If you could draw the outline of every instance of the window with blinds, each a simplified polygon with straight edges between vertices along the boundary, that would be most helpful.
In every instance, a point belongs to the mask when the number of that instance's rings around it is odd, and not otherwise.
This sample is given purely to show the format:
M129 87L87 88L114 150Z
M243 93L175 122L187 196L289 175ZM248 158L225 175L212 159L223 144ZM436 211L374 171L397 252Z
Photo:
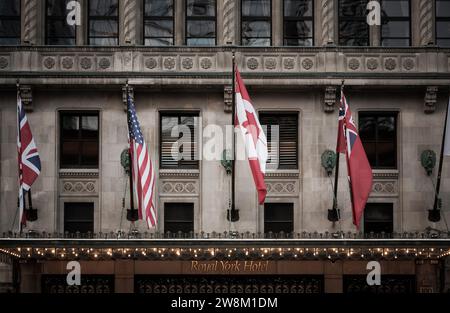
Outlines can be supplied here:
M177 113L167 112L160 115L160 168L165 169L198 169L199 164L198 159L198 113L181 112Z
M298 169L298 112L278 113L272 113L266 112L264 113L260 113L260 122L266 135L268 144L268 152L269 156L267 166L268 169Z

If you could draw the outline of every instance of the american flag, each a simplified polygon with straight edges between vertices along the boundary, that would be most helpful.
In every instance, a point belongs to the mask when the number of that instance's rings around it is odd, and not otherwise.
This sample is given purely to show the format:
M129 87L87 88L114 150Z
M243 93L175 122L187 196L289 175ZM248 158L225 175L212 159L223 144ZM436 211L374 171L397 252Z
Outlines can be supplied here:
M32 185L40 173L41 169L41 164L37 148L34 141L30 126L27 119L20 95L18 93L17 100L18 126L17 146L18 150L19 183L19 213L20 211L19 220L23 226L26 224L26 218L24 214L24 194L29 191Z
M149 228L156 226L157 214L153 202L155 179L155 175L154 168L143 137L137 117L135 107L129 94L127 97L127 108L130 151L133 187L134 195L137 196L138 204L139 219L145 220Z

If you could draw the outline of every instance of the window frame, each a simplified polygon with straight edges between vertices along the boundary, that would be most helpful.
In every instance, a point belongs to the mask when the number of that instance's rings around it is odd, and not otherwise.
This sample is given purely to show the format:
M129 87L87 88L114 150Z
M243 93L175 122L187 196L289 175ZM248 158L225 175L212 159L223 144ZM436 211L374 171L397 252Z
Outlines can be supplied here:
M84 111L76 110L73 111L67 110L58 111L59 115L59 167L61 169L99 169L100 165L100 131L101 127L100 120L100 110L88 110ZM78 156L78 165L63 165L62 161L63 157L62 148L63 150L63 118L65 115L72 116L77 116L81 119L82 116L96 116L98 120L97 136L96 141L98 146L97 165L86 165L82 164L81 159L82 155L81 152ZM81 131L81 127L78 131L79 133L78 137L80 137ZM83 142L79 140L78 142Z
M174 234L178 233L180 231L174 232L168 229L167 224L174 223L188 224L192 225L191 231L187 232L183 232L181 233L187 234L195 231L195 203L193 202L165 202L163 207L164 211L164 223L163 221L164 229L164 233L170 232ZM173 206L176 207L176 205L183 205L188 206L189 204L189 208L192 218L189 222L189 220L180 220L182 219L174 220L168 220L166 216L166 210L169 206Z
M286 234L290 234L294 232L295 208L295 204L292 202L266 202L263 207L263 234L267 234L271 232L274 234L280 234L278 233L283 232ZM288 212L291 218L291 220L267 220L266 215L267 217L266 210L271 206L273 206L272 210L278 210L281 208L276 206L284 206L283 210L284 209L286 208L292 212ZM290 224L290 225L292 229L291 231L285 231L283 230L279 232L274 232L270 230L267 230L267 224Z
M210 17L204 18L206 17L192 16L188 17L188 0L184 0L185 9L184 20L185 26L184 43L186 46L193 47L205 47L216 46L217 44L217 19L218 9L217 0L213 0L215 4L214 17ZM194 38L209 38L207 37L188 37L188 22L189 20L194 21L214 21L214 44L212 45L188 45L188 39Z
M119 46L120 44L119 39L120 41L120 0L117 0L117 15L115 16L92 16L90 13L90 5L92 0L88 0L87 3L87 37L88 45L93 46L106 47L110 47ZM92 36L90 35L91 27L91 22L92 20L97 21L101 21L112 20L116 21L117 25L117 36L112 37L108 36L106 37ZM92 43L92 39L103 39L101 38L105 39L109 38L110 39L116 39L118 43L111 45L104 45L94 44Z
M68 230L66 230L66 223L91 223L92 225L92 230L90 231L84 232L80 232L80 234L83 234L94 233L95 229L95 203L92 201L83 201L83 199L80 199L80 201L65 201L63 204L63 212L64 216L63 221L63 229L64 233L68 232ZM89 205L89 210L92 209L92 220L84 219L76 219L67 221L67 219L66 208L70 206L71 205L81 205L79 204L85 205ZM77 232L69 232L69 234L74 234ZM68 205L67 207L65 206Z
M450 48L450 33L448 37L438 37L437 26L439 21L440 22L448 22L450 26L450 12L448 16L442 17L437 16L437 0L436 0L434 4L435 4L434 12L435 22L435 42L436 46L443 48ZM439 40L448 40L449 44L447 45L441 45L439 44ZM441 1L444 2L448 2L446 1Z
M172 2L172 16L168 17L164 16L152 16L146 15L146 0L144 0L143 3L143 45L149 47L161 47L174 46L175 44L175 22L176 8L175 1L177 0L171 0ZM151 36L146 36L145 32L146 26L146 22L147 20L164 21L172 20L172 35L171 37ZM157 46L155 45L146 45L146 39L158 39L156 38L171 39L172 39L172 44L166 46L164 45Z
M393 117L394 119L395 134L394 143L394 166L387 167L378 165L379 161L377 150L378 136L378 124L376 124L375 135L376 138L370 142L375 142L375 159L376 157L375 164L371 164L371 169L388 170L394 170L398 169L398 145L399 147L398 140L398 119L399 111L358 111L358 135L360 132L360 124L361 118L365 115L371 117ZM360 136L363 145L364 147L364 142Z
M44 35L45 33L45 45L58 46L74 46L78 43L76 43L77 39L77 28L75 25L69 27L74 27L74 36L72 37L61 37L49 36L48 31L48 23L50 20L55 21L66 21L67 16L49 16L48 13L48 5L50 0L45 0L45 21L44 26L45 30ZM65 44L66 45L53 44L49 43L49 39L74 39L74 43L69 45ZM57 0L61 2L63 1L61 0Z
M243 7L244 1L240 0L240 34L241 46L248 47L268 47L272 46L273 42L273 33L272 29L273 23L272 18L273 20L272 0L268 0L270 1L270 16L266 17L258 16L259 17L249 16L244 16L243 13ZM270 31L270 36L268 37L244 37L243 34L243 30L244 20L245 22L250 21L250 22L261 21L269 21L270 25L269 29ZM269 39L269 45L259 46L261 45L245 45L243 41L244 38L266 39Z
M359 17L349 17L341 16L340 13L340 6L343 0L338 0L337 9L337 34L338 38L337 38L339 47L340 46L349 47L367 47L371 45L370 27L366 22L367 18L366 15ZM366 24L367 30L367 38L366 45L347 45L341 44L341 22L346 22L353 21L362 21ZM364 38L362 37L357 37L360 38ZM366 2L366 6L367 8L367 4ZM368 0L364 0L367 1L368 3Z
M311 40L311 46L312 48L315 44L315 38L314 34L315 30L315 24L314 26L315 21L314 19L315 5L315 1L313 0L307 0L311 2L312 8L312 13L310 17L286 17L285 14L285 8L286 0L283 0L282 8L283 24L283 46L302 47L310 47L306 45L287 45L286 42L287 39L303 39L305 40L310 38ZM312 22L311 37L290 37L288 38L285 33L285 26L286 22L297 22L299 21L310 21Z
M402 0L404 1L408 1L408 17L398 17L400 16L389 17L382 14L381 15L380 38L380 45L383 47L410 47L412 43L412 27L411 23L412 19L411 15L412 13L411 4L411 0ZM383 37L383 26L385 25L384 21L404 22L407 21L409 26L409 36L407 37ZM383 45L383 40L386 39L408 39L408 45L404 46L387 46ZM380 7L382 11L383 9L383 2L388 2L401 1L399 0L380 0Z
M17 45L21 45L21 40L22 40L21 36L22 28L21 22L22 14L21 8L22 10L22 1L18 0L19 5L18 10L19 14L14 16L10 15L0 15L0 20L5 21L18 21L19 23L19 32L18 36L0 36L0 42L0 46L9 46L6 44L2 44L1 41L4 39L17 39L18 42Z
M381 232L376 232L368 231L367 228L366 223L390 223L390 227L392 228L392 232L385 232L386 235L392 234L394 231L394 216L395 218L394 209L394 204L391 202L370 202L366 204L366 205L363 216L363 223L364 235L370 235L371 233L376 234L381 234ZM367 210L367 207L376 207L378 206L382 206L386 207L389 206L391 218L390 220L377 220L367 219L366 214Z
M200 119L200 111L159 111L159 165L160 169L165 170L169 170L174 168L164 166L162 163L162 121L162 117L178 117L178 125L180 125L180 118L183 116L189 116L196 117ZM177 168L185 170L200 170L200 158L192 161L196 161L196 166L192 167L180 164L184 160L178 160ZM199 148L200 150L200 143L197 139L197 144L194 148L192 152L194 157L200 153ZM192 137L193 141L191 141L191 146L195 142L195 131ZM196 125L199 127L201 125Z

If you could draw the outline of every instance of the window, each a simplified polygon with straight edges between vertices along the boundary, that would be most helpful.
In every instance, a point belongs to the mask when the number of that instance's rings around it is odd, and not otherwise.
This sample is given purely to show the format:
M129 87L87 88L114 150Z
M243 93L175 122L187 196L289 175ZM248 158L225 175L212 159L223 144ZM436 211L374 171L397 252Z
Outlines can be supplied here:
M350 46L369 46L369 26L367 22L366 7L369 0L339 0L339 45Z
M266 134L268 146L268 152L269 156L267 166L268 169L298 169L298 113L260 113L260 122Z
M382 0L381 5L382 12L381 41L382 46L410 46L410 0Z
M243 46L271 46L271 0L242 0L241 15L242 13L241 22L241 38Z
M0 0L0 45L20 45L21 33L20 7L20 0Z
M436 45L443 47L450 47L450 0L436 0Z
M390 235L393 231L393 203L367 203L364 212L364 234L379 233L383 232Z
M64 202L64 232L74 233L78 232L83 233L91 232L92 234L94 230L94 203L90 202Z
M118 45L118 0L89 0L89 45L96 45L107 46Z
M198 113L169 113L161 113L160 128L160 167L164 169L197 169L199 165L198 158L198 144L197 140L198 136Z
M193 220L194 216L194 203L165 203L164 208L164 231L174 233L180 232L187 233L194 231L194 224Z
M289 46L313 46L313 0L284 0L284 45Z
M201 46L216 45L216 0L186 0L186 44L189 46Z
M66 11L67 3L71 0L46 0L46 45L75 45L76 41L75 36L75 26L71 26L67 24L67 9Z
M61 123L60 129L61 133L60 156L60 168L97 168L99 159L99 123L98 112L63 112L61 115Z
M174 0L145 0L144 7L144 44L151 46L166 46L174 44Z
M396 168L397 164L397 154L396 150L397 146L397 131L396 127L397 113L393 112L361 112L359 115L359 134L369 161L372 168Z
M264 233L270 233L268 232L279 233L279 232L292 233L293 231L293 203L264 203Z

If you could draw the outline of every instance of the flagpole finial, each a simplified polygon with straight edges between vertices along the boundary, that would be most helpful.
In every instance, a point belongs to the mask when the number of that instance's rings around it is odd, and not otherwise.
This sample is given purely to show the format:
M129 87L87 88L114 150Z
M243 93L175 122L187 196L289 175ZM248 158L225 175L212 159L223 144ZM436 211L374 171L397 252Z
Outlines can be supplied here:
M18 78L16 81L16 87L19 88L20 86L20 81Z
M341 91L343 89L345 84L345 80L343 80L345 79L341 80Z

